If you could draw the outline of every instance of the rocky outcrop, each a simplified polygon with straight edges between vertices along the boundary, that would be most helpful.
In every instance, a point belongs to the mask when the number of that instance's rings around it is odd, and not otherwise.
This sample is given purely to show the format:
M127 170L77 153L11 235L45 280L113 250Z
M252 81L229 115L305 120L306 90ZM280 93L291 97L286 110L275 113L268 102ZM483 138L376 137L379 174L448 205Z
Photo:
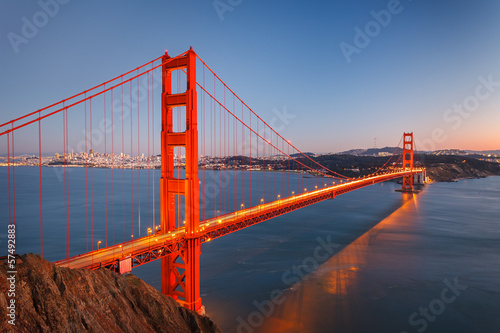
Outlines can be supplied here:
M427 174L432 181L443 182L449 182L454 181L459 179L476 178L482 178L498 174L487 171L466 167L465 168L456 164L444 164L442 165L429 167L427 170Z
M210 319L180 306L175 300L160 293L154 288L133 275L122 276L108 270L102 269L95 271L57 267L36 255L29 254L18 257L16 283L16 327L8 325L6 313L8 299L7 262L0 264L0 314L2 318L0 325L0 332L123 332L222 332Z
M496 175L500 175L500 164L494 163L468 158L456 156L430 156L426 156L425 165L427 169L427 174L431 180L440 182L453 181L460 179L471 178L481 178Z

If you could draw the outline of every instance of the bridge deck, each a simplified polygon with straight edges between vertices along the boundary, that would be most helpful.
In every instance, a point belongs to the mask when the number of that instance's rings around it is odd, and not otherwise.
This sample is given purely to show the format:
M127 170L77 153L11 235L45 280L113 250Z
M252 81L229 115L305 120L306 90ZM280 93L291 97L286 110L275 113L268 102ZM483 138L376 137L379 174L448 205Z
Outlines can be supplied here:
M281 199L217 217L205 220L200 222L200 231L197 237L201 235L202 243L250 226L327 199L332 199L339 195L364 187L408 175L423 172L419 168L412 171L405 171L401 170L342 183ZM167 254L180 251L185 247L186 238L190 236L185 234L185 229L181 227L170 233L159 233L150 235L119 244L93 251L55 262L59 266L74 268L83 268L96 269L102 267L116 269L119 261L126 258L131 258L132 268L160 258Z

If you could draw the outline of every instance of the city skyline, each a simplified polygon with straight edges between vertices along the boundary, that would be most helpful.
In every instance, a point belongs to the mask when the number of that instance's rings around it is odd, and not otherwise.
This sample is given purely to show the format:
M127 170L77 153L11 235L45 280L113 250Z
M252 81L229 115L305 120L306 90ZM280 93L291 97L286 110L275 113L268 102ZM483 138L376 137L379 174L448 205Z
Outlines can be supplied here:
M489 1L432 2L428 1L394 1L318 2L310 4L294 1L270 3L266 2L224 1L187 3L178 1L141 4L137 3L97 2L79 3L47 0L33 3L3 3L2 37L2 99L0 124L82 91L162 54L166 47L173 56L183 52L191 46L265 121L272 121L278 113L289 117L275 127L303 151L319 153L337 152L359 148L371 148L376 137L378 147L395 146L402 131L414 131L420 150L450 149L499 150L500 136L497 125L500 121L500 70L497 61L500 51L495 34L500 25L495 15L500 5ZM158 128L154 139L159 140Z

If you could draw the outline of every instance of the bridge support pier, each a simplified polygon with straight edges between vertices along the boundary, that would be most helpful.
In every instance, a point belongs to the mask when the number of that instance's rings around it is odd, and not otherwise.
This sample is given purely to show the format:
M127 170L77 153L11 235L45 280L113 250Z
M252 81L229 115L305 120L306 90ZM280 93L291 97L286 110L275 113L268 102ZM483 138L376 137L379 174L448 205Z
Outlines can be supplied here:
M403 140L403 151L402 166L405 171L413 171L414 165L414 143L413 132L409 133L404 133ZM414 174L409 174L411 175L403 176L402 187L401 189L395 190L404 193L417 193L421 191L414 188Z
M199 237L199 198L198 153L197 108L196 81L196 54L191 48L184 56L168 61L170 58L167 51L162 59L162 117L161 146L161 233L170 233L181 226L175 226L176 215L182 212L176 210L176 196L184 196L184 211L186 238L184 248L179 252L168 255L161 259L161 279L162 293L172 297L188 309L199 312L203 312L200 294L200 265L199 261L201 241ZM174 172L174 147L184 147L186 158L185 177L181 179L179 173L176 179ZM187 75L187 87L186 92L173 94L171 73L176 70L184 70ZM185 108L186 128L184 132L173 132L173 111L175 107Z

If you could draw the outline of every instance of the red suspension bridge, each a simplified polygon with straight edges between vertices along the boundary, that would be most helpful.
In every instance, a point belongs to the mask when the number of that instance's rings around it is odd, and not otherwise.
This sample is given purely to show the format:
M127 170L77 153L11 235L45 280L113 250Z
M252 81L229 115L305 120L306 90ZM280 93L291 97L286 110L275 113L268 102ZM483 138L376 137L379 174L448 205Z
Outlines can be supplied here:
M171 59L168 53L126 73L64 100L0 125L2 164L8 171L2 173L2 221L18 225L18 230L26 226L27 210L37 198L36 213L39 217L39 244L42 257L48 240L53 250L49 256L60 266L95 269L105 267L123 273L148 262L161 259L162 292L173 297L188 308L197 311L201 309L199 261L200 244L292 211L374 184L399 178L403 179L402 192L413 192L414 177L425 179L425 169L414 166L414 142L412 133L403 133L401 152L395 151L385 164L372 174L356 179L344 176L320 164L283 137L261 118L221 80L192 49ZM18 185L25 166L37 167L37 177L28 180L29 186ZM43 234L48 224L57 224L59 230L64 229L64 238Z

